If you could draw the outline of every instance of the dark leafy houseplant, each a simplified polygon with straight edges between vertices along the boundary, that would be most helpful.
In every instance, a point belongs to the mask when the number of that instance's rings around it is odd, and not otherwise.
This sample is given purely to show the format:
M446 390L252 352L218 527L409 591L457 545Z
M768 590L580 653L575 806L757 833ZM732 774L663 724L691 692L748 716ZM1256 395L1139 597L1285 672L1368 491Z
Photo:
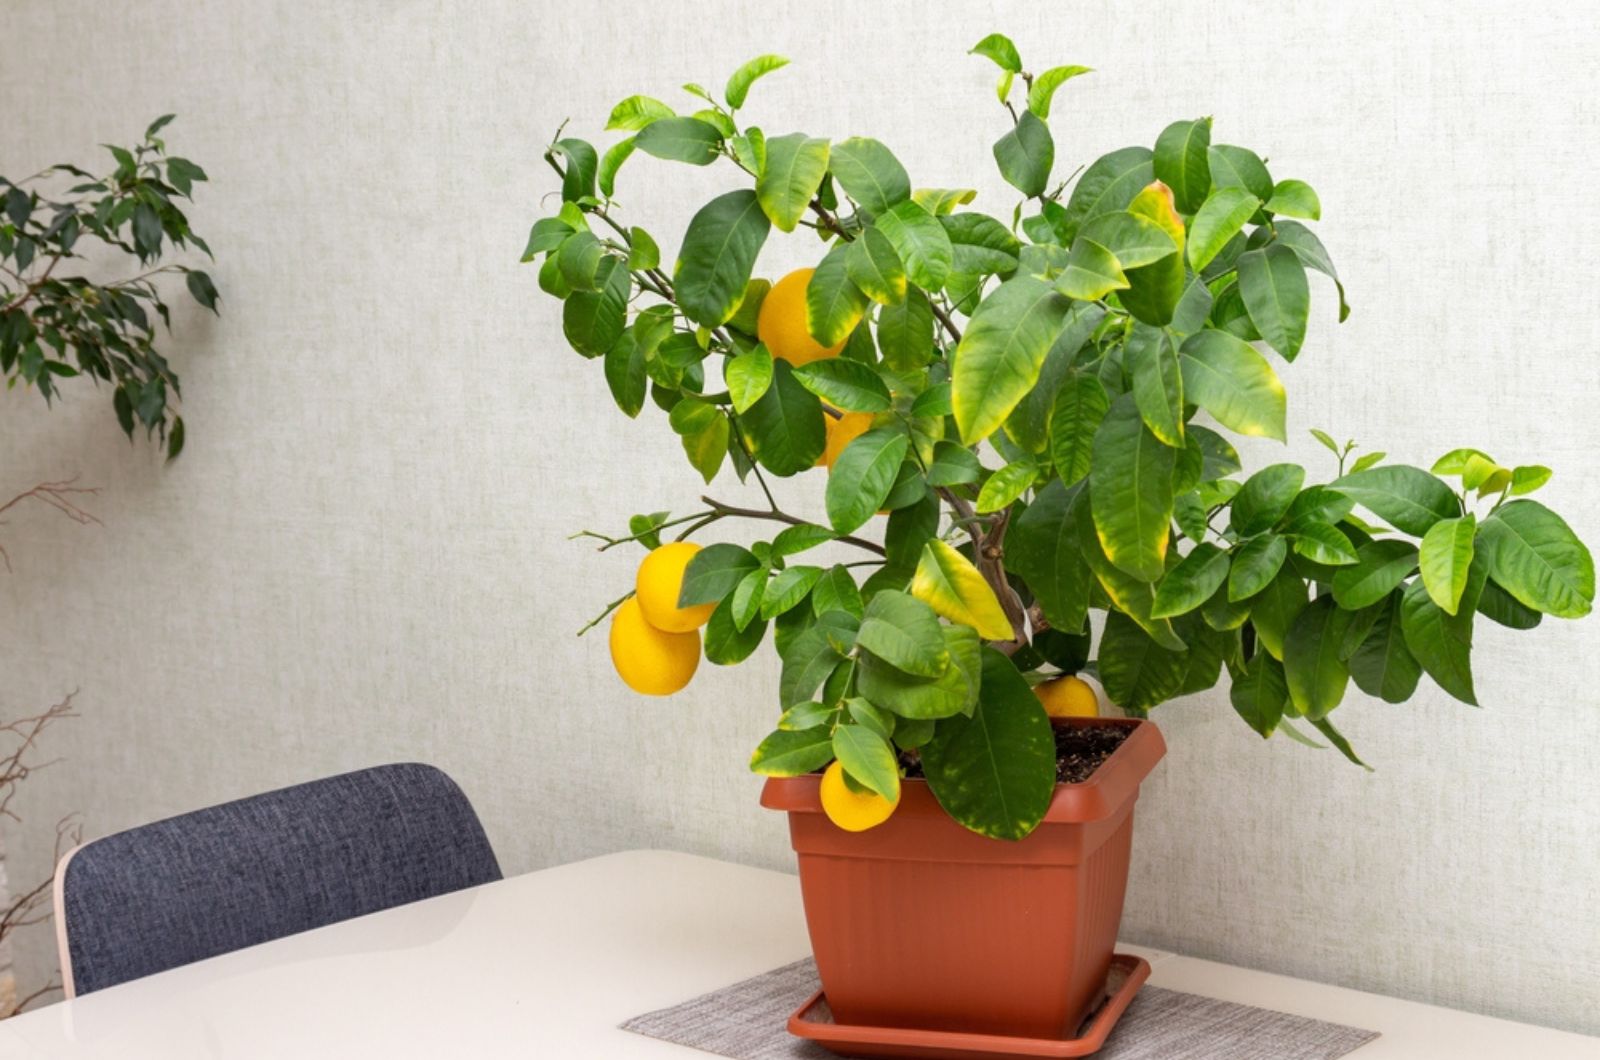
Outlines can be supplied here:
M208 273L182 264L161 262L167 250L194 247L210 255L209 247L191 228L178 201L190 198L194 185L207 179L204 169L183 157L169 156L159 134L174 116L168 114L151 123L140 143L130 148L106 145L115 167L99 177L73 164L56 164L20 181L0 176L0 370L8 389L25 384L51 402L62 379L84 375L109 385L118 422L129 437L139 427L163 440L170 460L184 445L184 423L173 407L181 389L178 376L156 348L157 318L170 328L170 311L157 281L166 273L184 274L190 296L215 313L219 295ZM95 280L77 270L125 256L136 260L136 272L110 280Z
M1048 122L1056 91L1084 67L1026 72L1011 41L994 34L973 49L1001 67L997 94L1009 118L993 157L1021 200L997 216L971 209L973 189L918 188L887 147L873 139L766 133L740 117L751 82L786 63L767 55L737 70L720 99L696 84L692 114L641 95L619 102L606 126L626 135L606 152L560 133L545 155L561 179L561 209L533 224L523 261L538 262L540 287L563 300L564 334L580 355L600 361L614 401L631 418L656 405L708 484L724 466L760 485L766 506L742 507L705 497L692 513L638 515L623 538L655 548L669 527L684 539L726 518L787 523L770 541L705 546L671 584L680 607L707 614L703 653L714 664L745 660L771 630L782 664L777 728L754 753L755 771L796 776L839 761L847 787L893 810L905 764L917 760L941 805L970 830L1019 839L1041 820L1056 781L1049 720L1027 688L1049 674L1093 671L1114 703L1133 715L1232 677L1231 704L1253 731L1321 745L1302 722L1359 764L1331 717L1350 686L1393 703L1410 698L1424 673L1460 701L1475 703L1470 646L1480 618L1520 629L1589 612L1595 589L1591 555L1558 515L1529 498L1551 475L1538 465L1504 467L1479 450L1455 449L1425 471L1314 432L1334 453L1335 474L1324 482L1285 462L1246 475L1225 433L1286 439L1286 393L1265 348L1292 363L1306 338L1312 271L1331 281L1340 321L1350 311L1330 255L1310 227L1321 207L1307 182L1275 178L1253 150L1213 141L1211 119L1175 121L1146 145L1112 151L1063 180ZM635 152L699 166L728 165L731 186L694 215L669 271L651 235L618 219L618 170ZM781 288L755 276L758 254L773 230L806 229L821 245L799 309L772 309ZM779 510L764 477L803 474L827 457L826 527ZM861 562L811 565L803 554L830 540L857 546ZM804 356L773 349L797 311L813 348ZM697 634L678 632L693 657L666 686L685 683L701 648ZM856 533L887 511L880 544ZM612 632L619 668L640 653Z

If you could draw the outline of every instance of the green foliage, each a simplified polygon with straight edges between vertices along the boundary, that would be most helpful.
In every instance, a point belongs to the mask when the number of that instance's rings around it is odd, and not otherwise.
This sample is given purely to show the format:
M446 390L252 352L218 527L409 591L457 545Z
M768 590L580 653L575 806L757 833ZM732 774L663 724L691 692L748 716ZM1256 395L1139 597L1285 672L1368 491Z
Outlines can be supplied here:
M182 273L189 296L215 314L221 296L208 272L164 261L170 253L196 249L210 256L208 244L192 231L181 204L207 176L201 166L169 153L161 133L174 116L168 114L151 123L140 142L129 148L106 145L115 167L99 176L72 164L56 164L20 181L0 176L0 375L8 388L28 387L53 404L63 380L81 376L107 384L118 423L130 439L137 428L163 441L170 460L183 448L185 431L175 406L181 392L179 377L156 347L159 326L171 327L171 314L159 278ZM86 271L121 270L131 274L111 281L91 278ZM547 225L539 240L548 241L551 230Z
M758 648L770 624L781 666L775 731L757 748L753 769L790 776L841 761L849 784L893 799L913 750L935 795L956 820L986 836L1020 839L1040 820L1055 781L1049 727L1028 680L1092 668L1115 704L1138 716L1231 676L1231 705L1251 732L1322 746L1295 726L1305 722L1353 763L1361 760L1331 720L1351 689L1395 704L1412 697L1425 674L1452 697L1475 701L1470 652L1479 615L1514 630L1588 613L1595 594L1593 559L1570 526L1530 495L1552 477L1539 463L1502 465L1477 448L1452 449L1427 471L1312 431L1329 453L1315 469L1281 461L1246 474L1229 435L1286 440L1290 407L1279 371L1308 344L1313 290L1347 317L1346 295L1327 249L1306 223L1321 218L1321 200L1304 180L1275 180L1255 151L1214 141L1211 118L1176 120L1154 140L1088 160L1061 158L1049 124L1059 91L1086 68L1060 65L1032 74L1010 40L996 33L971 49L999 69L995 163L1018 199L975 211L970 188L920 188L886 144L859 136L832 141L741 124L752 83L785 61L761 56L732 75L721 100L696 85L688 115L646 95L619 102L606 125L624 137L601 154L579 138L556 139L546 153L561 182L561 207L532 225L523 259L538 266L540 287L563 300L566 336L580 354L602 360L610 395L629 417L660 407L700 477L754 479L766 505L639 516L625 539L651 547L731 518L772 525L779 532L749 545L710 544L688 564L681 604L715 603L703 640L711 662L736 663ZM615 217L621 163L634 151L713 169L729 179L691 221L670 271L651 237ZM795 365L762 315L775 276L758 275L771 228L817 238L800 318L782 324L842 353ZM826 528L781 511L765 477L810 475L825 504Z

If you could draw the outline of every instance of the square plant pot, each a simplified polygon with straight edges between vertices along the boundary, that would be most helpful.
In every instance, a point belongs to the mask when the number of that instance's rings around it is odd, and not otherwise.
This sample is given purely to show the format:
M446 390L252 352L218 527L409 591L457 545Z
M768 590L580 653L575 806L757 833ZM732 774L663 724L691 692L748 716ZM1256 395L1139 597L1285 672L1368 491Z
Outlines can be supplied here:
M837 1023L1043 1038L1071 1036L1102 997L1122 912L1129 864L1133 811L1141 782L1166 752L1160 732L1146 719L1057 719L1057 725L1126 727L1130 735L1087 781L1058 785L1042 824L1021 841L995 840L970 832L945 814L924 780L906 780L895 815L878 827L852 834L837 827L824 815L819 794L820 775L768 779L760 803L788 813L809 931L826 998Z

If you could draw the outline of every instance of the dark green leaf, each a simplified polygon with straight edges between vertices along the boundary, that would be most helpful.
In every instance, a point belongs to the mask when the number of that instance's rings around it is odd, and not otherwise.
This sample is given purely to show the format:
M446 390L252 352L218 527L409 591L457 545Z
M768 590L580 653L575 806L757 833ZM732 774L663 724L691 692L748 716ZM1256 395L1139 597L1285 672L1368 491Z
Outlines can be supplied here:
M1240 536L1247 537L1269 530L1284 517L1303 484L1305 472L1303 468L1292 464L1275 464L1259 470L1248 479L1233 500L1231 512L1231 526Z
M1447 484L1425 471L1408 465L1386 465L1372 468L1346 475L1330 484L1328 488L1345 494L1396 529L1421 538L1438 520L1460 516L1461 512L1459 501Z
M851 198L870 214L881 215L896 205L909 199L911 191L909 178L903 166L881 142L871 138L855 137L834 143L829 166L835 181Z
M1027 196L1039 196L1046 189L1054 159L1054 144L1048 126L1031 111L1024 111L1013 128L994 144L993 153L1002 176L1007 182Z
M744 296L757 257L767 237L770 226L753 190L741 190L719 196L697 211L685 235L675 272L676 294L683 313L696 323L706 327L717 327L731 317ZM666 121L648 126L647 133Z
M813 467L823 452L826 440L821 402L795 379L793 370L786 361L774 361L773 380L765 393L739 418L752 454L760 464L779 476L789 476Z
M1393 593L1379 607L1377 619L1348 661L1351 674L1362 691L1391 703L1404 702L1414 692L1421 674L1421 667L1405 643L1402 630L1401 593Z
M723 138L722 132L715 126L693 117L664 117L650 122L635 137L636 146L647 153L659 158L697 165L708 165L718 157L718 148Z
M1254 326L1273 349L1292 362L1303 344L1309 311L1309 289L1304 266L1293 250L1280 244L1272 244L1263 249L1249 251L1241 255L1238 262L1239 289Z
M1156 142L1153 161L1155 177L1168 185L1172 190L1178 210L1185 214L1194 214L1205 201L1211 185L1208 156L1211 128L1210 117L1195 120L1174 122L1162 131Z

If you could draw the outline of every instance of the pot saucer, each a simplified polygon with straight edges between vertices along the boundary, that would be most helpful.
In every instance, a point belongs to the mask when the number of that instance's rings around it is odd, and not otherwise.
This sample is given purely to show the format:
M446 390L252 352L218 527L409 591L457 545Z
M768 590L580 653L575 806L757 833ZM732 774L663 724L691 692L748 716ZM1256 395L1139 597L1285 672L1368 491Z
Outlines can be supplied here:
M1103 1047L1108 1035L1152 970L1148 962L1140 957L1116 953L1106 983L1106 999L1073 1038L1032 1038L972 1033L842 1024L833 1022L822 991L814 995L787 1020L790 1034L812 1041L842 1056L866 1058L918 1058L930 1060L1019 1060L1026 1058L1071 1058L1091 1055Z

